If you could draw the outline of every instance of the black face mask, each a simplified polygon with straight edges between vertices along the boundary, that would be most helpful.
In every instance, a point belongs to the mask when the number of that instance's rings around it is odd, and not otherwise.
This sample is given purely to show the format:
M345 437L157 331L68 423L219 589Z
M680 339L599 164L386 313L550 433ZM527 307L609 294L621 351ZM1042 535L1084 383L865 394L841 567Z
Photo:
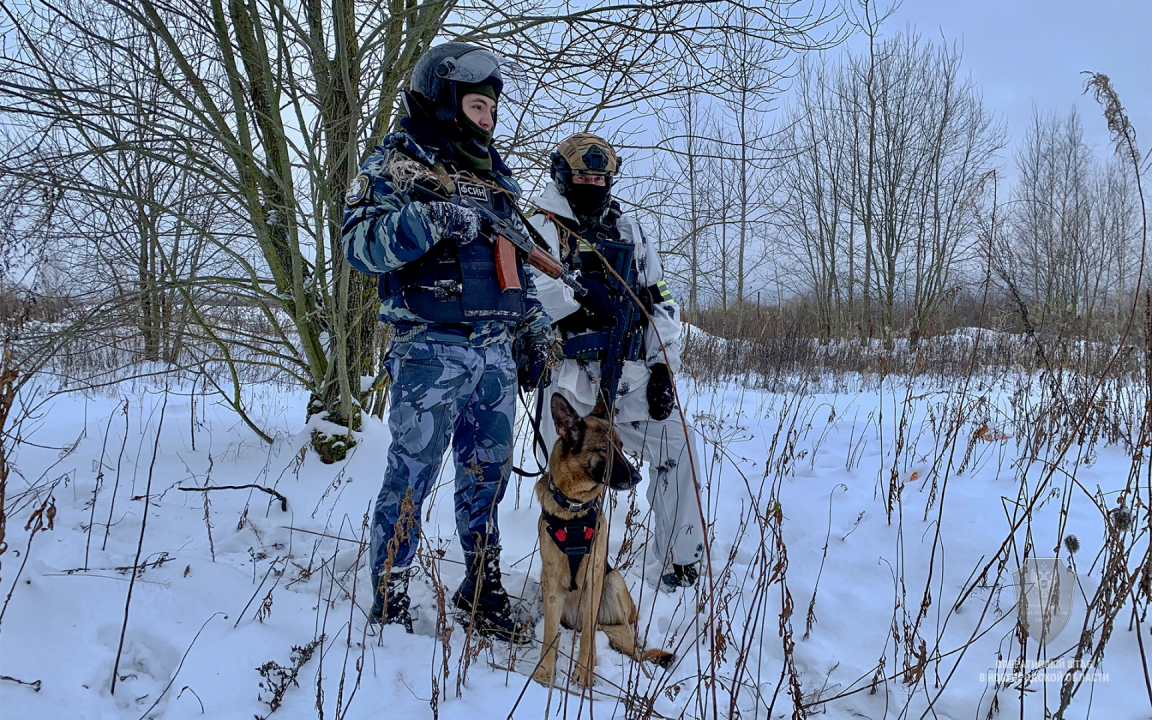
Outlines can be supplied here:
M573 210L578 216L591 217L599 217L607 207L609 200L609 188L605 186L586 184L579 184L571 183L567 189L565 196Z

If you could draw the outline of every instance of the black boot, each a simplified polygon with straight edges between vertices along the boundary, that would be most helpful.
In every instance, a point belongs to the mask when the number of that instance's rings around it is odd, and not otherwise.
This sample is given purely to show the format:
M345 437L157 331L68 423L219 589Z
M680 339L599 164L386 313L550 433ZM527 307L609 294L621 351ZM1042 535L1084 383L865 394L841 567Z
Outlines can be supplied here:
M663 583L668 590L673 590L679 587L690 587L695 585L699 574L695 563L691 564L685 565L672 564L672 571L663 575L661 579Z
M520 620L503 587L499 562L500 546L485 547L484 552L465 552L466 576L451 600L458 611L458 621L467 628L474 620L476 632L496 639L521 644L529 644L533 641L531 624Z
M374 577L374 601L369 617L371 623L398 624L403 626L407 633L413 633L408 586L412 571L411 567L402 569L394 569L389 575L386 582L381 583L379 579Z

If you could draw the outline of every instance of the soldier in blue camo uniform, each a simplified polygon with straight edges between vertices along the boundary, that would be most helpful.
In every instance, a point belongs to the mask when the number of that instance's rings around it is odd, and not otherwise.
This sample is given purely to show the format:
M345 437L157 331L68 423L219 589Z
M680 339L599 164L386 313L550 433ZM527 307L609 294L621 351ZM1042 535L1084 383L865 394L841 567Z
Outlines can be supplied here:
M412 629L408 585L419 536L421 507L449 446L455 462L455 514L467 575L452 599L462 618L475 619L477 631L500 639L530 642L501 584L498 508L511 467L516 385L536 387L546 366L551 328L519 255L516 264L522 290L503 290L497 279L491 224L482 214L458 203L427 199L413 182L444 196L466 195L499 217L516 219L512 200L520 190L491 143L502 82L499 58L486 50L462 43L446 43L430 49L415 65L399 130L386 136L364 162L347 195L342 235L348 260L361 272L379 275L380 319L395 327L386 365L392 379L389 424L392 436L383 486L376 502L372 524L371 563L374 588L373 618ZM518 365L512 354L515 341L527 349Z

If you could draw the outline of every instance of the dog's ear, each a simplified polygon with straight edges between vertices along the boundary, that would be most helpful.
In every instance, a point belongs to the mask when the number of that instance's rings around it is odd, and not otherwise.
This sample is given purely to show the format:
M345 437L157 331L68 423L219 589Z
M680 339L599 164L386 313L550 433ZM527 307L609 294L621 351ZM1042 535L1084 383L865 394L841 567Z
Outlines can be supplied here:
M579 452L583 444L584 428L583 422L579 415L567 400L560 393L555 393L551 399L551 409L557 432L567 453Z
M608 419L608 411L607 404L605 403L603 395L598 394L597 402L591 413L592 416L603 419Z
M578 414L564 396L559 393L554 393L551 399L551 411L557 432L561 436L565 436L576 427L580 418Z

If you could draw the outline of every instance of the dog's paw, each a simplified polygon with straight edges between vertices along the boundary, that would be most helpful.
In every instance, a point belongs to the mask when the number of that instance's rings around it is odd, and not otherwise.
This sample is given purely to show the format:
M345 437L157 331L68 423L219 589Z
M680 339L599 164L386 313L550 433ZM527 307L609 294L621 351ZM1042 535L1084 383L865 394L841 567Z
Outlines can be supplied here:
M545 687L551 687L553 683L554 668L546 668L541 665L533 674L531 679Z
M575 684L581 687L587 688L591 688L593 684L593 677L595 673L581 666L576 668L575 672L572 675L572 679Z

